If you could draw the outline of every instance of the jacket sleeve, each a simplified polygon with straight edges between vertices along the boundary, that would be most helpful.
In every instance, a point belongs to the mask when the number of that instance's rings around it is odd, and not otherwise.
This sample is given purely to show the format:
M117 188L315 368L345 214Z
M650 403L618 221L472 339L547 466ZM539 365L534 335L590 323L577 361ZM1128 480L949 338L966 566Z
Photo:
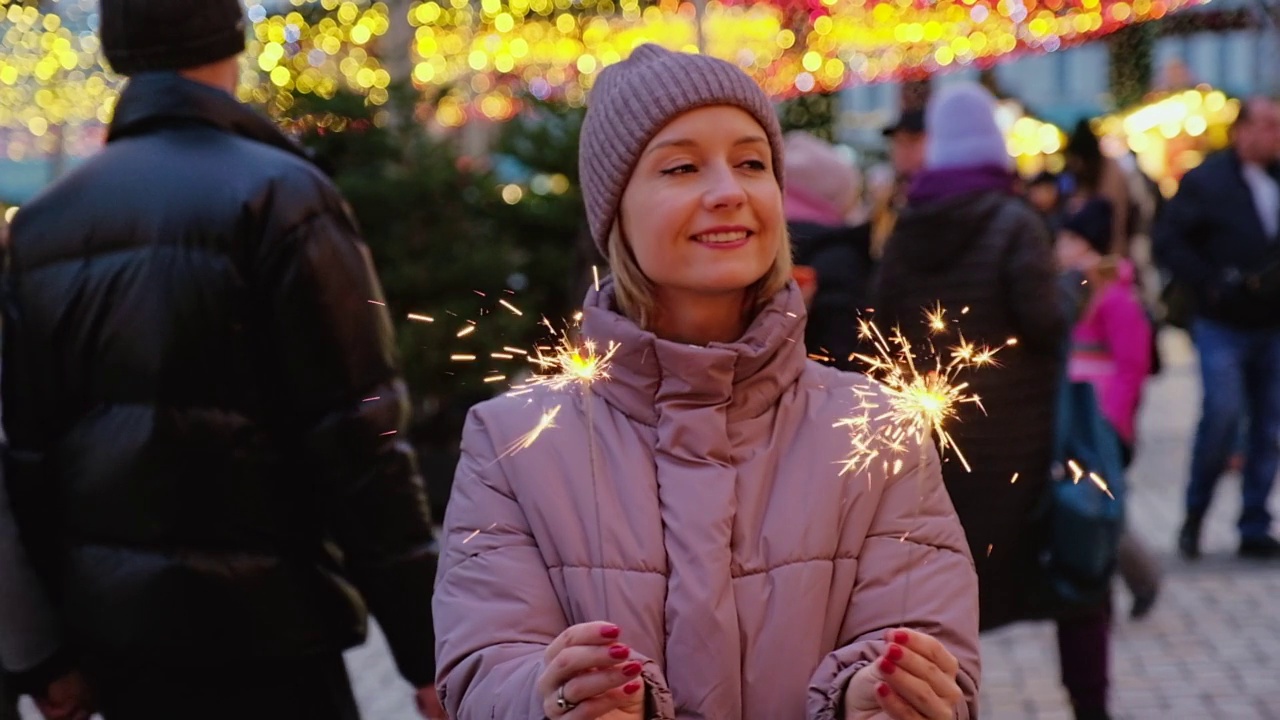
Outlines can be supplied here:
M315 484L304 490L305 502L314 504L320 522L342 551L346 571L364 596L385 633L402 675L415 686L429 685L434 678L433 633L430 606L436 561L429 509L412 450L402 436L408 416L407 392L396 367L393 331L370 258L350 216L334 207L316 213L262 245L258 270L268 318L263 340L275 371L270 388L275 427L299 451Z
M1027 215L1013 224L1003 271L1003 277L1008 294L1007 301L1019 342L1041 352L1059 352L1066 338L1066 324L1058 292L1058 276L1052 250L1052 242L1041 222Z
M1170 272L1175 279L1192 287L1201 294L1217 279L1215 270L1207 261L1198 248L1203 238L1209 222L1199 174L1192 170L1183 180L1177 192L1166 204L1159 216L1154 233L1154 251L1159 264Z
M3 398L3 470L0 474L0 666L7 670L14 690L25 693L43 689L48 683L72 669L74 652L64 644L56 609L56 594L48 583L53 573L52 550L48 530L52 525L46 514L50 505L45 452L55 423L54 412L69 407L60 392L64 384L57 381L49 341L26 332L20 293L26 274L15 252L5 274L3 285L3 358L0 375ZM15 239L21 232L23 216L21 212L13 227Z
M843 696L853 674L880 656L885 649L884 633L894 627L908 627L938 639L958 660L960 668L957 679L964 696L954 715L960 720L977 718L978 683L980 678L978 592L977 578L967 541L943 483L937 454L932 443L925 443L923 462L909 463L902 472L883 481L887 483L860 552L855 586L840 630L841 646L822 661L811 678L808 707L809 720L843 720ZM846 544L855 545L858 538L847 538ZM848 523L849 532L858 523Z
M24 674L43 674L38 671L61 654L61 634L46 591L31 566L11 510L5 483L0 477L0 666L11 673Z
M472 409L464 431L461 456L445 521L446 532L434 603L434 614L438 632L439 676L437 686L448 715L455 720L541 720L545 715L534 686L544 669L544 653L552 641L571 624L551 583L548 567L525 518L525 514L503 474L492 439L478 410ZM632 652L635 659L641 661L654 717L675 718L665 679L655 663Z

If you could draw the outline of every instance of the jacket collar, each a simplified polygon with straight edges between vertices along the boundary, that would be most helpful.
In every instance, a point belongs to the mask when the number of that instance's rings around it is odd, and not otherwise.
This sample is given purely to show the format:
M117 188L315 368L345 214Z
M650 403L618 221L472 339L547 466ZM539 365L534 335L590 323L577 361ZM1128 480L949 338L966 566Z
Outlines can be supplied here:
M311 158L303 148L282 134L269 119L240 102L222 90L183 77L175 72L150 72L138 74L130 80L121 94L107 136L107 143L127 137L149 133L160 127L177 123L203 123L227 132L272 146L312 162Z
M642 423L656 427L663 416L682 407L720 405L727 407L727 421L758 417L774 406L799 377L806 363L804 339L806 312L801 294L794 281L774 296L753 321L739 341L696 346L661 339L616 311L612 278L603 281L599 291L589 291L584 307L583 334L602 348L615 343L618 347L607 378L592 385L592 390L626 415Z

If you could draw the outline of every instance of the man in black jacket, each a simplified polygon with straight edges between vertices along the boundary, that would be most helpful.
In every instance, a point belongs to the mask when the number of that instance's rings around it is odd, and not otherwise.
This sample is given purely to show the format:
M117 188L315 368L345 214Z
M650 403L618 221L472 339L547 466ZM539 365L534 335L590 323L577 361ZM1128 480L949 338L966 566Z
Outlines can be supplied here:
M393 332L371 261L342 197L326 177L269 122L233 99L246 34L239 0L102 0L100 35L113 70L131 78L118 101L106 148L22 209L15 217L5 311L3 395L10 447L7 482L24 539L107 719L354 718L358 715L341 652L365 640L367 605L383 626L401 674L428 698L434 678L434 642L430 607L436 560L428 507L411 450L401 438L409 406L394 355Z
M1243 511L1239 521L1241 557L1280 557L1280 543L1270 533L1271 517L1266 506L1280 462L1280 276L1280 111L1273 101L1255 98L1244 103L1233 130L1233 148L1211 157L1184 177L1179 189L1163 211L1154 236L1157 259L1195 298L1196 309L1191 331L1199 355L1204 392L1202 414L1193 449L1185 519L1179 538L1179 550L1187 558L1198 558L1201 523L1234 444L1240 421L1248 419L1249 441L1243 476Z

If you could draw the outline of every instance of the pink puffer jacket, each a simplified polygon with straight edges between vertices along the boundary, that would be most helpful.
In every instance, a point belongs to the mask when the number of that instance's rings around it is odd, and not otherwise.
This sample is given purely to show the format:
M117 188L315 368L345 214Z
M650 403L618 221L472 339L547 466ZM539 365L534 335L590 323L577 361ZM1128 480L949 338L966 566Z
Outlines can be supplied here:
M446 707L455 720L541 719L543 706L534 689L548 644L569 625L602 619L615 623L644 666L653 719L788 720L840 718L843 691L853 673L883 652L883 631L901 624L934 635L959 659L965 700L957 708L957 718L975 718L979 664L977 581L964 535L945 491L933 445L904 457L900 472L839 473L850 446L848 428L833 426L858 403L852 388L877 389L862 375L838 372L807 360L803 346L804 306L795 284L778 294L737 343L695 347L659 339L612 310L612 289L607 281L601 292L588 294L583 332L599 344L620 343L608 380L582 388L501 396L471 410L446 521L446 535L433 606L438 636L439 688ZM557 405L556 423L529 447L511 453L510 449Z

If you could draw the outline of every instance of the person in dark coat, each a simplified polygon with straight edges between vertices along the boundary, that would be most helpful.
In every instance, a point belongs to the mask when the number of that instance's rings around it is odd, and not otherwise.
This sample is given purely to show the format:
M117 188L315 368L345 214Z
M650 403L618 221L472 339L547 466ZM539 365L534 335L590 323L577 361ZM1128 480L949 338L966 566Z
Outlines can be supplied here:
M1280 542L1272 534L1268 502L1280 464L1280 305L1280 107L1272 100L1257 98L1244 103L1232 131L1232 147L1211 157L1187 174L1159 218L1153 238L1157 260L1195 300L1190 330L1200 361L1204 392L1202 412L1194 443L1185 504L1185 520L1179 535L1179 552L1189 560L1200 556L1200 530L1218 481L1237 443L1242 422L1247 422L1248 432L1242 484L1243 508L1238 524L1241 557L1280 558Z
M860 182L856 168L838 158L834 147L808 133L793 131L786 136L785 165L787 184L784 190L784 212L792 244L795 265L799 273L812 273L812 286L800 285L806 292L809 315L805 333L806 347L812 358L844 370L854 369L852 355L858 348L858 318L867 305L873 263L870 253L871 231L867 222L849 223L857 211L860 197Z
M978 85L962 84L942 89L926 109L927 137L925 169L912 184L905 208L886 247L873 292L876 322L882 331L898 326L917 352L917 366L925 365L929 347L943 349L957 343L960 333L968 342L1000 348L997 367L977 369L960 378L983 405L963 404L947 428L973 471L954 459L944 464L944 480L966 533L979 576L980 622L983 630L1058 613L1042 593L1043 506L1051 471L1058 391L1068 327L1048 227L1030 204L1015 194L1016 176L994 117L994 98ZM1091 607L1087 613L1058 618L1062 676L1079 720L1106 719L1108 613ZM938 334L925 323L925 313L940 307L951 322L948 333Z
M1028 616L1022 601L1029 571L1037 565L1031 517L1049 475L1056 383L1060 373L1059 351L1065 338L1066 324L1056 299L1056 272L1048 230L1033 208L1014 194L1014 178L1004 144L986 106L986 92L965 86L954 94L943 91L929 106L967 112L930 127L926 169L913 184L908 201L883 256L874 295L875 321L882 331L898 325L916 348L950 344L957 335L936 337L924 323L924 312L940 305L967 340L999 348L1013 337L1017 344L999 351L999 368L973 372L967 379L987 410L966 406L949 429L974 470L969 474L958 461L945 464L944 474L979 568L983 628L996 627Z
M350 719L359 716L341 652L364 641L369 608L384 629L401 674L417 688L430 689L435 678L431 596L436 564L429 510L411 451L401 438L409 403L396 365L392 328L365 244L336 187L271 122L233 99L246 24L239 0L103 0L100 31L104 53L115 71L131 78L120 96L104 149L21 209L14 220L5 307L3 397L8 437L7 482L21 534L107 720L265 718Z

